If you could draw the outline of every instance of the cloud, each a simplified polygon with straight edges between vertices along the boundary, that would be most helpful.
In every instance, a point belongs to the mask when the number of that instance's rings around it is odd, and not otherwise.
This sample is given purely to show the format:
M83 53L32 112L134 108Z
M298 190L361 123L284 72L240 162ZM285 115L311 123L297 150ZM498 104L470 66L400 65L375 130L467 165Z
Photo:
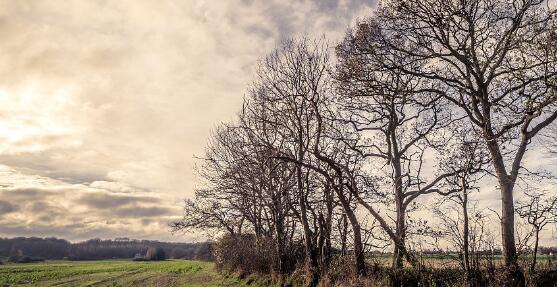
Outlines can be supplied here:
M193 175L193 156L201 154L210 131L217 123L231 119L238 110L258 59L270 51L282 38L306 34L317 37L325 34L332 39L339 39L354 19L368 13L375 1L349 0L333 1L254 1L242 0L220 1L127 0L123 1L22 1L0 1L0 74L0 164L1 199L0 235L48 235L76 238L133 234L141 238L168 233L167 224L173 214L180 216L182 198L191 196L198 181Z
M147 202L153 204L159 204L161 200L156 198L150 197L140 196L118 195L112 193L100 192L95 193L87 193L81 196L77 202L85 205L92 208L104 209L108 209L121 206L126 205L134 204L142 202L142 203Z
M137 206L135 207L126 207L117 209L114 213L119 216L124 217L134 217L147 218L176 215L176 208L170 208L154 206L147 207L143 206Z
M55 1L4 3L2 18L4 25L0 38L11 45L2 46L0 65L0 88L3 107L10 107L0 112L6 120L0 125L12 138L3 141L2 161L10 165L41 174L76 182L113 179L122 180L135 186L145 186L179 194L190 192L193 180L191 171L192 155L201 151L211 127L220 121L229 119L241 105L242 97L257 59L270 51L278 39L294 35L326 33L338 38L348 26L354 14L367 12L372 2L356 1L294 1L229 1L222 3L207 1L124 1L114 2L68 1L63 5Z
M6 201L0 200L0 215L7 214L18 210L18 207L15 205L11 203Z
M63 237L73 240L81 240L93 237L134 236L140 238L167 240L184 240L187 236L173 237L169 232L168 223L178 218L182 208L167 199L162 195L129 187L122 184L94 184L88 185L71 183L36 175L26 175L15 170L3 167L4 177L15 178L27 184L20 186L0 187L0 228L2 236L52 236ZM102 186L115 187L119 188L106 189Z
M53 148L48 150L40 152L25 152L14 154L0 154L0 162L27 174L34 174L48 177L50 178L63 180L74 183L87 183L97 181L104 181L108 180L107 171L105 167L81 162L72 162L71 157L80 152L76 149L70 148ZM81 155L82 158L86 157Z
M95 188L104 189L112 192L123 193L143 192L147 191L147 190L127 185L120 182L108 181L94 181L89 184L90 187Z

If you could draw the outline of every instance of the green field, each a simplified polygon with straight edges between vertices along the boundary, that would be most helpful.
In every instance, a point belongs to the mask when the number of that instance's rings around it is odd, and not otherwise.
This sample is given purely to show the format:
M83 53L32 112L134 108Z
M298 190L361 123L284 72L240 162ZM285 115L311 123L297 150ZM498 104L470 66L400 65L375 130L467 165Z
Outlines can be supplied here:
M12 264L0 265L0 287L15 286L137 286L246 286L249 282L250 286L266 285L251 279L239 279L233 276L225 276L215 271L213 263L187 260L170 260L155 262L137 262L122 260L105 260L103 261L85 261L81 262L69 261L51 261L42 263L26 264Z

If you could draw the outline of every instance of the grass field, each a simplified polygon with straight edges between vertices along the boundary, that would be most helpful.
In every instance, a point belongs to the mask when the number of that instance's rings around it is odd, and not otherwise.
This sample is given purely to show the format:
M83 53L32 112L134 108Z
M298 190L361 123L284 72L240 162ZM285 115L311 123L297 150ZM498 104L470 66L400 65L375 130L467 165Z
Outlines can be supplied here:
M137 262L121 260L105 260L103 261L86 261L82 262L70 261L53 261L31 264L12 264L0 265L0 287L15 286L105 286L218 286L245 286L249 283L253 286L266 286L265 282L258 282L251 279L242 279L232 276L221 275L213 269L213 263L187 260L170 260L155 262Z
M0 265L0 287L17 286L109 286L113 287L142 286L177 286L202 286L206 287L213 286L270 286L269 282L262 278L252 277L241 279L235 276L229 276L218 273L214 269L214 264L210 262L183 260L170 260L155 262L136 262L128 260L104 260L102 261L50 261L41 263L25 264L10 264ZM437 268L458 267L458 263L448 258L440 257L423 258L427 266ZM372 262L382 262L386 266L390 264L390 257L379 255L368 259ZM545 256L540 256L539 260L540 266L556 261ZM556 263L550 263L552 267Z

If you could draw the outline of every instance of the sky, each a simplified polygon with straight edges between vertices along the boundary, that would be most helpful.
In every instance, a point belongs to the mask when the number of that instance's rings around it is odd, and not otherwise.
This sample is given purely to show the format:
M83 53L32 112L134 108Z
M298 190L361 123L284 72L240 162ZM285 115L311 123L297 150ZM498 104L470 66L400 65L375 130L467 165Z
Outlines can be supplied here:
M269 53L280 39L299 36L326 37L333 42L338 41L355 21L371 14L372 0L309 1L283 0L170 1L166 0L90 1L86 0L54 1L0 0L0 143L0 236L54 236L76 241L92 238L124 237L173 241L193 241L202 239L199 234L170 234L168 223L181 217L183 199L192 196L198 180L193 171L196 155L202 155L207 138L218 123L232 119L240 107L258 59Z

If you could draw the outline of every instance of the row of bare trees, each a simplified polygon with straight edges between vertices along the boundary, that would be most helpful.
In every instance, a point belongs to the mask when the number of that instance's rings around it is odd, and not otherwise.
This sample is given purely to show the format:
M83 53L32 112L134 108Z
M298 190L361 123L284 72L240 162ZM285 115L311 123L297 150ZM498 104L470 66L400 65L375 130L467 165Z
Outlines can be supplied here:
M410 214L419 207L422 198L456 201L461 208L462 247L466 270L469 271L470 231L468 195L484 177L496 177L501 200L501 243L509 284L523 285L524 278L518 266L516 249L514 191L517 180L521 177L524 158L537 135L557 119L557 12L541 0L506 0L490 1L468 0L389 0L382 2L371 17L358 23L332 52L325 40L287 40L261 61L242 110L235 121L222 125L214 132L198 170L205 182L193 200L187 200L184 220L174 223L174 229L202 228L225 231L231 234L253 233L258 238L273 238L277 255L276 270L287 271L288 253L299 245L303 245L305 265L312 275L313 285L328 268L335 247L346 253L350 250L356 274L365 275L365 253L367 247L384 242L393 247L392 268L400 269L405 261L414 266L419 264L406 241L411 229L408 225ZM530 217L544 208L539 204L537 209L521 207L516 211L532 220L540 231L546 222L550 212Z

